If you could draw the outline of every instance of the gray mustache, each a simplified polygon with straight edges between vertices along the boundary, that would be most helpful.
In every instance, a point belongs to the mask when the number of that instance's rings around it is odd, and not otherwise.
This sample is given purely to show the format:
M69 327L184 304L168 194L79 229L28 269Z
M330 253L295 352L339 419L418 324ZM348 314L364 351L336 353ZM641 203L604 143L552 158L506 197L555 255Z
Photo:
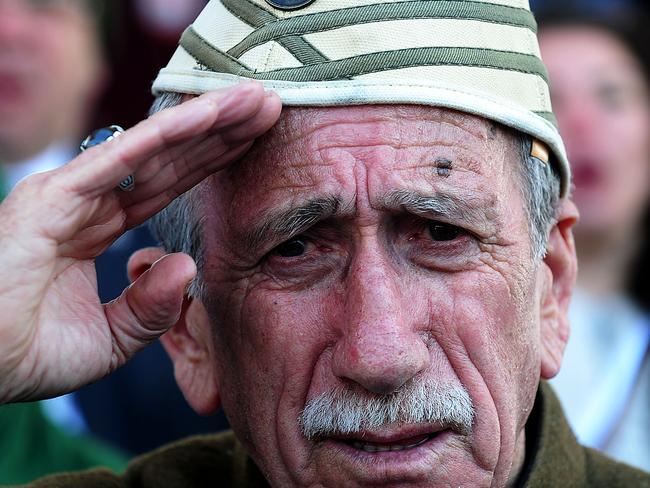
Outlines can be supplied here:
M470 396L462 385L420 381L409 383L393 394L387 395L364 394L356 390L341 388L322 394L309 401L299 416L299 420L303 434L308 439L313 440L334 435L348 435L363 431L374 430L393 424L407 424L436 423L462 433L470 433L473 423L474 409Z

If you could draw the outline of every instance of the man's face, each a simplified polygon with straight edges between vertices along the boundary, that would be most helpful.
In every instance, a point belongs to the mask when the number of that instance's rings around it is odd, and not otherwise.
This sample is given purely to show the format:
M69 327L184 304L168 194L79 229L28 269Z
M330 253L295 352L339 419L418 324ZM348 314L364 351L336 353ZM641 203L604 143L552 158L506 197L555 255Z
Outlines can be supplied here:
M98 89L103 67L93 23L81 0L0 0L0 143L1 159L19 159L28 157L54 140L64 137L78 137L84 121L78 119L89 110L88 106Z
M363 107L285 110L280 123L236 166L203 186L206 309L216 332L212 350L222 401L234 429L266 476L277 486L478 486L501 485L521 465L524 447L523 428L532 406L540 373L540 304L545 286L540 264L533 263L527 219L519 187L520 153L512 134L482 119L442 109L415 107ZM464 392L468 393L475 413L466 426L445 411L416 424L408 412L389 425L363 422L345 432L337 415L310 439L302 432L300 420L313 423L328 394L336 405L344 397L363 411L390 398L404 399L427 387L465 409ZM316 417L307 419L301 412L311 403Z

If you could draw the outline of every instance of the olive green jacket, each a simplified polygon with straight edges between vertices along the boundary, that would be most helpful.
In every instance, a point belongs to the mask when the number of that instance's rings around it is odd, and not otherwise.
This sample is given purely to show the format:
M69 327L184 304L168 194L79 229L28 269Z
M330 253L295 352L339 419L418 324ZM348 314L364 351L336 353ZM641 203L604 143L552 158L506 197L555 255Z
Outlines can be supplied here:
M45 479L30 485L30 488L69 488L82 486L87 488L165 488L220 487L255 488L268 486L261 474L231 432L214 436L198 437L175 444L139 458L132 462L124 475L117 476L105 470L65 475ZM536 401L535 408L527 426L527 454L526 463L517 485L528 488L554 487L569 488L585 487L602 488L630 487L637 488L650 487L650 475L627 466L610 460L597 452L583 447L578 444L566 421L558 401L548 385L542 384Z

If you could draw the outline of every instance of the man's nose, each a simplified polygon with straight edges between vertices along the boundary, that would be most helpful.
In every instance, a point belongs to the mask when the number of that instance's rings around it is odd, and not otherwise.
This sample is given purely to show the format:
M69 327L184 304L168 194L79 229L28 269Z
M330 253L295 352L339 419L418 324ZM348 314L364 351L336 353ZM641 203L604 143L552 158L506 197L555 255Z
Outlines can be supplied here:
M346 279L346 304L341 322L342 336L335 348L333 358L333 372L337 377L356 383L365 389L378 394L388 394L394 392L428 366L430 360L428 348L416 327L424 322L413 314L415 298L403 288L396 271L380 258L352 264Z

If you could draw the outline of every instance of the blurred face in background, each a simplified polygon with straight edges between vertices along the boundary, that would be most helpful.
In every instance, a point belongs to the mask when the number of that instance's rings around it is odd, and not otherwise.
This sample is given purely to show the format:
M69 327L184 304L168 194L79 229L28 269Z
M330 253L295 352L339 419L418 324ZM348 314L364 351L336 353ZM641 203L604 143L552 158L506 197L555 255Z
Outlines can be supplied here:
M84 128L86 114L92 109L92 103L97 96L105 75L95 23L83 0L0 0L0 159L8 160L29 158L54 141L63 138L77 139Z
M615 233L628 235L635 230L650 196L650 102L647 83L638 60L620 39L598 27L576 26L551 27L540 30L541 53L549 71L553 105L568 152L574 174L574 199L581 213L581 220L575 234L594 236Z

